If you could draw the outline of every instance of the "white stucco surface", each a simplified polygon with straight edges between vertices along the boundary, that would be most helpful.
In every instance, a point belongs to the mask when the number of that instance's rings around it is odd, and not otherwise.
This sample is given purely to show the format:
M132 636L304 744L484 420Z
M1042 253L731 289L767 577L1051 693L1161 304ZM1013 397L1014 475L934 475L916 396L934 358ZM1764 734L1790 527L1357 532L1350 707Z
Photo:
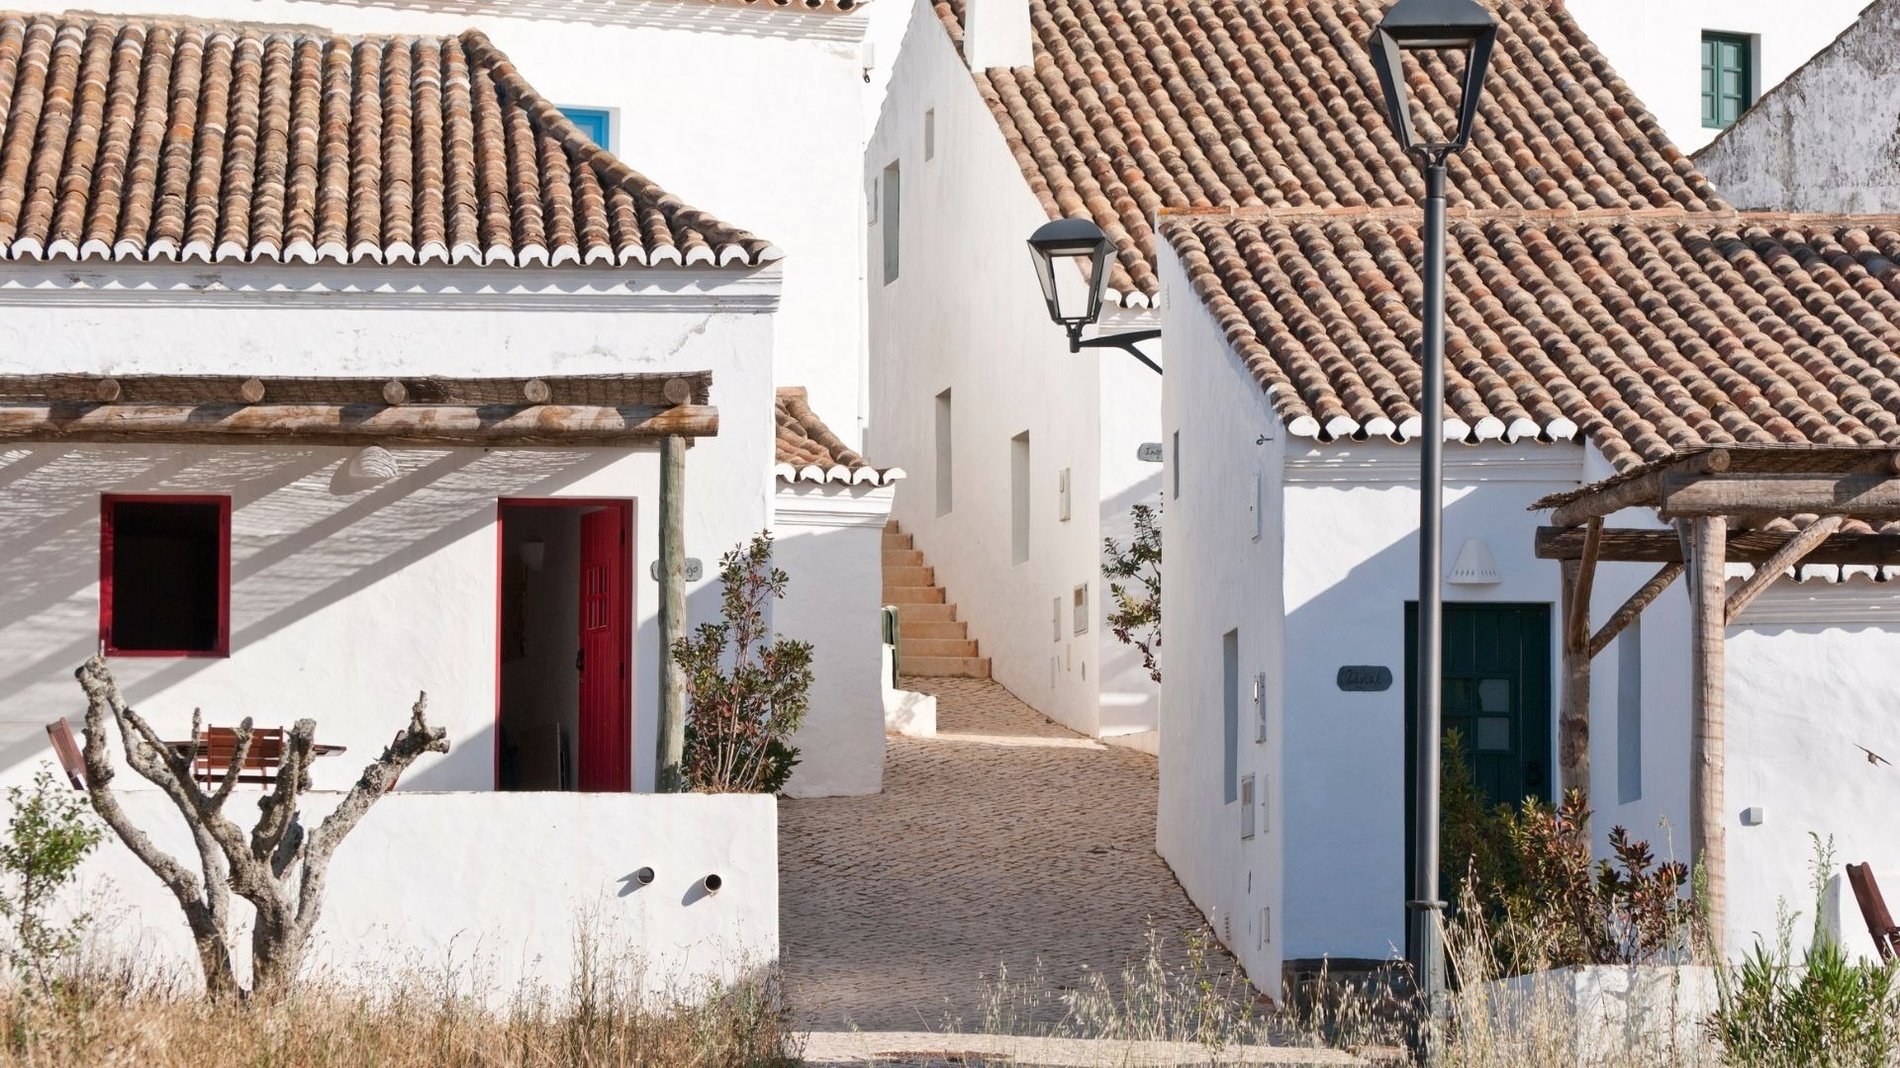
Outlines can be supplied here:
M71 671L97 649L100 493L225 493L232 497L231 655L227 658L122 658L113 663L131 700L163 731L187 733L194 706L216 725L251 715L264 726L315 717L322 740L372 753L401 726L417 690L430 692L432 720L448 728L454 750L424 759L403 781L404 789L487 790L495 779L498 498L569 497L633 499L633 763L636 789L652 786L659 661L656 584L658 461L653 449L391 448L401 472L394 480L363 486L338 477L355 450L333 447L42 445L0 449L0 541L7 545L6 582L0 589L0 645L10 653L0 686L0 779L17 779L48 752L44 723L83 708ZM774 272L697 277L685 272L495 272L400 269L35 270L15 266L0 275L0 370L12 372L527 375L709 369L722 427L687 453L686 553L709 561L770 523ZM688 586L689 623L710 618L718 599L707 578ZM325 759L313 771L319 789L354 781L347 762Z
M1765 93L1826 45L1855 19L1868 0L1810 0L1796 5L1780 0L1567 0L1567 7L1627 85L1661 123L1668 136L1686 153L1700 148L1720 131L1702 126L1700 106L1700 42L1704 30L1755 36L1757 91Z
M1900 79L1891 62L1895 37L1900 33L1900 5L1887 0L1869 6L1864 17L1805 68L1799 70L1699 155L1697 163L1737 208L1834 212L1889 212L1900 209L1900 166L1893 149L1894 130L1900 125Z
M857 41L865 32L866 11L831 16L733 5L638 0L609 6L572 0L432 0L428 3L288 0L119 0L105 9L115 13L155 13L258 22L312 25L349 33L457 33L472 26L482 29L535 89L560 106L612 109L615 153L686 203L765 238L784 253L784 307L773 329L776 384L808 387L813 406L845 440L856 443L861 418L859 385L863 351L862 248L857 225L863 214L858 192L866 91ZM41 5L24 8L60 11L65 5Z
M911 475L898 491L894 510L991 662L992 676L1036 709L1085 734L1121 733L1154 726L1156 692L1135 655L1116 646L1103 624L1109 598L1099 570L1103 536L1124 533L1128 506L1159 491L1158 467L1134 460L1136 444L1156 440L1160 387L1154 374L1114 349L1069 353L1062 331L1049 322L1024 241L1046 218L930 4L916 2L863 166L866 196L874 196L888 164L898 162L901 175L900 274L883 282L882 213L868 231L872 421L866 451L881 464L899 464ZM1026 431L1030 439L1030 558L1017 564L1012 555L1011 441ZM939 515L935 431L936 397L948 388L953 398L953 506ZM1086 586L1089 605L1080 634L1073 622L1075 587ZM1069 519L1060 518L1059 480L1066 469L1071 480ZM934 156L927 160L923 149L925 111L934 112Z
M893 486L779 481L775 495L774 562L790 576L786 597L774 607L774 626L788 637L810 641L814 647L814 680L806 723L792 740L802 753L785 793L792 798L876 793L881 788L885 746L884 662L881 635L881 550L883 529L890 511Z
M307 965L310 974L345 983L375 982L404 968L441 974L453 969L473 989L499 998L538 984L558 998L568 995L582 924L592 925L601 957L643 964L648 992L684 991L707 980L729 980L776 960L778 948L776 801L760 795L438 794L398 791L377 802L335 854ZM76 894L111 907L97 908L102 948L196 983L199 976L190 934L175 898L116 838L111 835L82 868ZM197 856L184 822L166 796L149 788L121 792L124 809L160 846L194 870ZM234 950L241 974L249 974L251 907L233 895ZM242 788L229 802L229 814L246 828L255 818L255 788ZM302 821L313 826L340 800L342 794L311 794L303 806ZM723 886L710 896L699 885L708 874L719 874ZM653 882L641 886L634 873L652 867Z

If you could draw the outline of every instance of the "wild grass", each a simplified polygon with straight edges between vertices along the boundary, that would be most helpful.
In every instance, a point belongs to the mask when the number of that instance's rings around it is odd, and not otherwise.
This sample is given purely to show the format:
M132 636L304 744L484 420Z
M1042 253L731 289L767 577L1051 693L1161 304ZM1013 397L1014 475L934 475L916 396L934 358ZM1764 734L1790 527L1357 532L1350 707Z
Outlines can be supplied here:
M639 970L595 959L578 966L567 990L524 990L500 1000L447 972L403 971L369 983L314 980L278 1002L209 1001L185 980L144 974L134 967L69 973L45 991L18 984L0 992L0 1062L10 1065L103 1068L448 1068L779 1068L800 1063L777 974L766 969L736 983L689 986L657 998L643 992Z

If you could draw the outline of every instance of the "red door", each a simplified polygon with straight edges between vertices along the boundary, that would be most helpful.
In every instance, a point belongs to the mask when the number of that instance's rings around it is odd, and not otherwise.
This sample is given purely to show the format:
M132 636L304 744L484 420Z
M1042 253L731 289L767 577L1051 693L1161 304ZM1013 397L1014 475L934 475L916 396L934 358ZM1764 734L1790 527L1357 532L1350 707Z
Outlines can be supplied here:
M626 531L620 508L603 508L584 514L581 525L579 642L580 693L578 753L580 791L631 791L631 728L629 710L627 618Z

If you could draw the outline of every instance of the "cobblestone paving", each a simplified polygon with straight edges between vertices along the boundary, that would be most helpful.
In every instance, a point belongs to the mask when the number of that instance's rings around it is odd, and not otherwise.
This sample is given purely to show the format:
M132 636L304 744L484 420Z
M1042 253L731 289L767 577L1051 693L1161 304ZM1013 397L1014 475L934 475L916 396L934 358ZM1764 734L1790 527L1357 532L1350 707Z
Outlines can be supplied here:
M1173 959L1183 952L1183 931L1202 928L1201 918L1153 848L1158 776L1154 757L1096 743L1052 723L988 680L909 678L905 687L939 696L938 737L890 739L882 794L871 797L787 800L780 803L781 954L789 992L802 1026L818 1029L920 1030L985 1026L985 982L1005 966L1012 981L1039 971L1045 988L1069 987L1091 970L1117 976L1127 961L1146 957L1151 926Z

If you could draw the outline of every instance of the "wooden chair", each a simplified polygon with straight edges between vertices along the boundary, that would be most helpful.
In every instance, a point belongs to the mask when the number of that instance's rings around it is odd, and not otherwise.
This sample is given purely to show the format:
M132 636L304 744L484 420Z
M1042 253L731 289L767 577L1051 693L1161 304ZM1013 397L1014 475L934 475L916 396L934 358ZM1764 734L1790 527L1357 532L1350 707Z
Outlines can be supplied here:
M1892 962L1900 951L1900 926L1896 926L1885 903L1869 864L1847 864L1846 872L1868 929L1883 961Z
M283 727L272 728L253 728L251 746L239 771L237 782L241 784L273 784L283 759L285 733ZM238 747L236 732L234 728L206 727L199 737L193 770L194 776L201 784L209 785L223 781Z
M45 725L60 767L75 790L86 790L85 767L81 752L67 721L62 718Z

